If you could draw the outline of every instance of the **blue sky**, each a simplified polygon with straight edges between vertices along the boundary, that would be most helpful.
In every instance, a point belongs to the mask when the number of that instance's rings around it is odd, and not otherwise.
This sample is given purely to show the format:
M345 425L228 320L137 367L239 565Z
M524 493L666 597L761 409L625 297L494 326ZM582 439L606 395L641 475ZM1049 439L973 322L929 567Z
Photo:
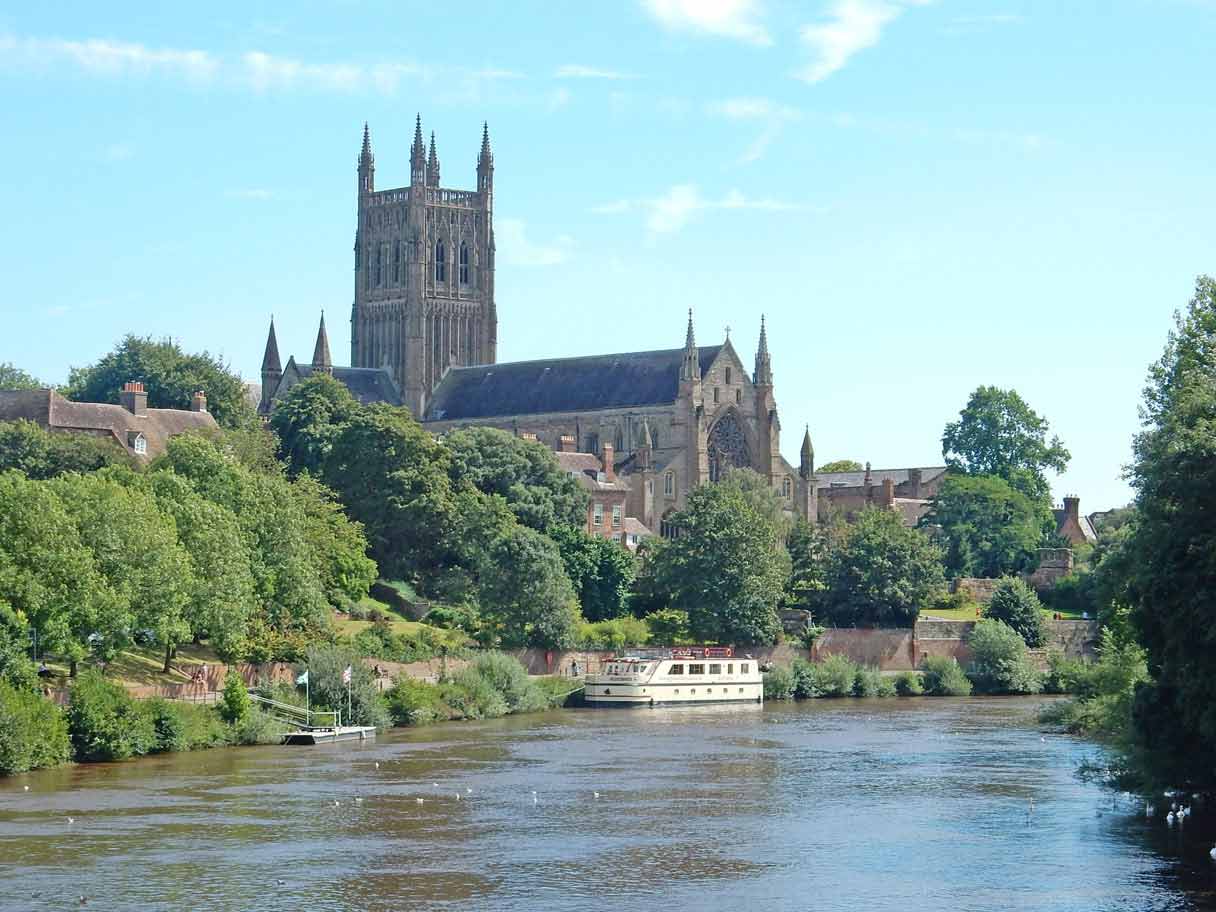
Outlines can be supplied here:
M796 461L803 423L809 423L820 462L844 456L884 466L938 463L941 431L979 383L1014 387L1050 421L1074 455L1054 494L1079 493L1085 510L1126 502L1122 479L1147 364L1160 353L1174 310L1188 301L1196 273L1216 271L1216 119L1213 115L1216 3L1195 1L913 0L627 0L614 4L351 3L28 4L0 9L0 142L0 361L12 361L53 383L107 351L126 331L178 338L188 350L211 349L254 379L272 312L283 353L309 357L319 311L326 308L334 354L345 361L352 282L356 158L364 119L371 125L379 188L406 185L414 112L436 134L445 185L472 189L481 123L488 120L495 154L500 360L680 346L690 305L701 343L720 342L726 325L745 360L753 354L761 313L767 313L786 455Z

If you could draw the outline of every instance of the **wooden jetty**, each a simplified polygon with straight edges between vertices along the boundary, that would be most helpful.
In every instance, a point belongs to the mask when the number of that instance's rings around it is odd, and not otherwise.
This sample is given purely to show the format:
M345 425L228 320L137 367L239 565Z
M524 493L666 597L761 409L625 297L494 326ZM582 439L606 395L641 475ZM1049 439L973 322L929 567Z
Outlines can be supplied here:
M369 726L342 726L304 727L284 734L281 743L285 745L312 745L333 743L345 741L362 741L376 738L376 728Z

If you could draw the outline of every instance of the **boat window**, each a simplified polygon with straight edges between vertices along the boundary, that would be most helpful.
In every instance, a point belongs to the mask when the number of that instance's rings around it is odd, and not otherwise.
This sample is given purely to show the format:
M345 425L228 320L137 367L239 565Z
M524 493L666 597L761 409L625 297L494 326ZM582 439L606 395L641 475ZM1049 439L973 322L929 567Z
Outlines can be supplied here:
M684 672L684 666L681 664L674 664L668 669L668 674L673 675L682 675Z
M747 674L749 671L749 663L742 663L740 666L740 672L743 674Z
M718 675L722 673L722 666L719 664L711 664L709 667L709 674L714 675Z
M647 671L648 665L643 664L638 667L638 674L644 673Z
M733 663L727 665L727 674L733 674L734 672L734 667Z
M687 672L691 675L701 675L705 674L705 664L690 664Z

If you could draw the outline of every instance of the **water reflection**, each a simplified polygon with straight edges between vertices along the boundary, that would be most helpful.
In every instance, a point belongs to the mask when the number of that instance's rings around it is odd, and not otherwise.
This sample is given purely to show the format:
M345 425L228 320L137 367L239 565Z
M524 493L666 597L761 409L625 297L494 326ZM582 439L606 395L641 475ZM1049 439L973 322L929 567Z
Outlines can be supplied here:
M93 908L121 911L172 908L368 910L410 909L651 909L658 902L708 910L917 908L1075 910L1214 909L1211 825L1200 810L1184 832L1151 821L1072 774L1094 747L1063 737L1041 738L1033 723L1036 700L828 700L796 705L569 712L391 733L374 744L217 751L47 772L0 782L0 909L68 909L82 893Z

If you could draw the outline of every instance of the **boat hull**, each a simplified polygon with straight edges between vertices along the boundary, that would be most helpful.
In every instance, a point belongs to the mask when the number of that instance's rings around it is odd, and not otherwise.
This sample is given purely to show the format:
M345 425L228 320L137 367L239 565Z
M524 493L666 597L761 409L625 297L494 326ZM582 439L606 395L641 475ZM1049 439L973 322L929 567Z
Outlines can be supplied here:
M763 699L763 684L758 682L706 685L700 684L695 686L668 684L625 685L589 680L584 691L585 705L602 707L611 706L660 706L722 703L761 703Z

